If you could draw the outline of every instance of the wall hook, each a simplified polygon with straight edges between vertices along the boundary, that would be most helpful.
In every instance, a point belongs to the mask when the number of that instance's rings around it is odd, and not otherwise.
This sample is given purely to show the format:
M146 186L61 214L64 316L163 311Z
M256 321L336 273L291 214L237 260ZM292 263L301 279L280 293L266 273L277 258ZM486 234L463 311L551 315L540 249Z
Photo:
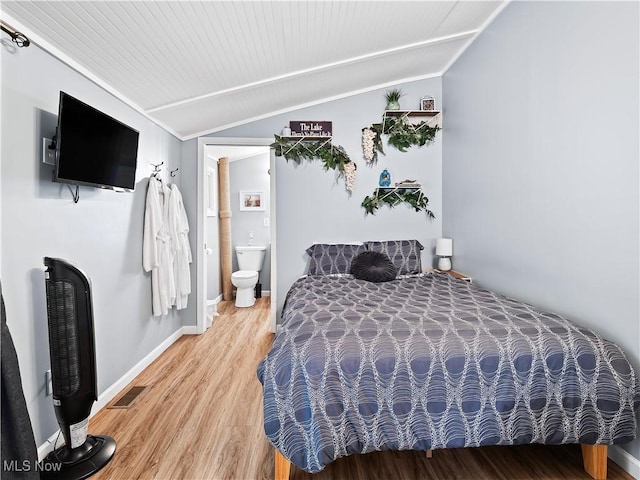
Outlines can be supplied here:
M160 172L161 170L160 166L161 167L164 163L164 162L159 163L161 164L154 164L150 163L151 166L153 166L154 170L152 173L152 174L156 174Z

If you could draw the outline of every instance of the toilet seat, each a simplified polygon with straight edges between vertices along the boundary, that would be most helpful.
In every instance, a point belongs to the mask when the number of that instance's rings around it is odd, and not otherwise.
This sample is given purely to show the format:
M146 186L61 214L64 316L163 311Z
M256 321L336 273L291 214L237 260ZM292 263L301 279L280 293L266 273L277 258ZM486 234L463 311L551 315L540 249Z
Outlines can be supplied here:
M240 270L232 273L232 278L235 278L240 280L242 279L246 279L248 280L254 277L257 279L258 273L259 272L247 270Z

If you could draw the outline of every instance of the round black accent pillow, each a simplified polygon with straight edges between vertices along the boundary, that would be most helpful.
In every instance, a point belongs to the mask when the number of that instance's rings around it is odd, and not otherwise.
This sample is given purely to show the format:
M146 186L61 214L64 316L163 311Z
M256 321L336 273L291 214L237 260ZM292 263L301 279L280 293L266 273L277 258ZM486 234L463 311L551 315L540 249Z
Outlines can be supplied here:
M397 275L397 270L390 258L382 252L366 251L359 254L352 260L351 267L351 272L355 278L372 282L377 283L390 281L395 279Z

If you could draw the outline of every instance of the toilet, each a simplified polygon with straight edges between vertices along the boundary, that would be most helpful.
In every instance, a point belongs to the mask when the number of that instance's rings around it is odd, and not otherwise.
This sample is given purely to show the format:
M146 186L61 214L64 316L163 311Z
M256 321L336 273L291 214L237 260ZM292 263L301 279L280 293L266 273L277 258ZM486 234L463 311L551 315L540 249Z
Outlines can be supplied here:
M236 307L250 307L254 305L255 301L254 290L259 278L259 273L263 264L266 252L266 246L255 246L251 245L243 246L239 245L235 247L239 270L232 273L231 280L233 285L237 288L235 304Z

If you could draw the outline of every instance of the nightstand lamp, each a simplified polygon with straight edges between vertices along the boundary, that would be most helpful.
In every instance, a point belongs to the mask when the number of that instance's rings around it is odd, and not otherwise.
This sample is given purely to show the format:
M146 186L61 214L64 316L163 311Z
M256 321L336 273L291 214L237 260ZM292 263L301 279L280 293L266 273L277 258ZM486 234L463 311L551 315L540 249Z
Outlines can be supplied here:
M448 238L442 238L437 240L436 245L436 255L440 257L438 261L438 269L444 271L450 271L452 266L450 257L452 256L453 249L452 246L452 239Z

